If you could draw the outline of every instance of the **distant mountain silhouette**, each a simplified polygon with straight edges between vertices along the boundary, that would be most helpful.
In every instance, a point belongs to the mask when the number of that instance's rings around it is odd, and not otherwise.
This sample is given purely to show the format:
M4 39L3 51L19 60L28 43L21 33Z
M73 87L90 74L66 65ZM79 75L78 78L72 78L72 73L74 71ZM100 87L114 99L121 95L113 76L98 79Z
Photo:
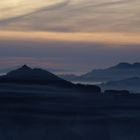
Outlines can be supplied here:
M140 63L138 63L138 62L133 64L127 63L123 62L125 63L120 63L117 65L113 67L108 68L110 69L140 69Z
M12 83L16 82L23 83L44 84L62 85L71 85L73 84L69 82L60 78L53 74L47 71L42 69L36 68L33 69L27 66L28 65L23 65L21 68L14 70L8 73L6 74L8 75L0 76L0 82L12 82Z
M132 92L138 92L139 94L140 90L140 78L136 77L132 77L132 78L125 79L117 81L112 81L102 84L101 85L102 89L105 90L109 89L118 90L128 90Z
M140 77L140 63L136 62L138 63L131 64L127 63L120 63L116 65L105 69L101 69L93 70L92 71L87 73L80 76L74 76L70 77L70 75L68 75L60 76L67 80L76 81L83 81L102 82L116 80L120 80L133 77Z
M37 84L51 86L55 87L59 87L64 88L70 90L74 90L82 92L82 91L87 92L101 92L101 91L100 87L92 85L88 85L74 84L59 77L45 70L37 68L33 68L33 69L27 66L28 65L23 65L21 68L14 70L10 72L3 76L0 76L0 83L8 83L25 84Z

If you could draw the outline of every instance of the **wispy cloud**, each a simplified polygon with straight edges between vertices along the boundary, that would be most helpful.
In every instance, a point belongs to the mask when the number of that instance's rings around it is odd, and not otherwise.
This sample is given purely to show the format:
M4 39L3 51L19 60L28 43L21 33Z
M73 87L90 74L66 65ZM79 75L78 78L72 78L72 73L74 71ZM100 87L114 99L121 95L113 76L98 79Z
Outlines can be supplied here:
M61 3L63 1L59 0L47 0L45 3L44 0L35 0L37 1L29 0L31 1L27 0L6 0L4 1L0 1L0 19L6 19L14 17L18 17L19 16L28 14L43 8L46 7L50 7Z
M1 21L0 25L1 25L0 29L29 30L49 31L60 32L107 32L140 32L140 18L138 18L140 13L140 0L132 0L134 1L126 0L85 0L49 0L45 2L42 0L31 1L23 0L18 1L14 0L11 2L10 0L6 0L2 3L7 3L0 6L1 18L0 16ZM12 6L8 10L8 3Z

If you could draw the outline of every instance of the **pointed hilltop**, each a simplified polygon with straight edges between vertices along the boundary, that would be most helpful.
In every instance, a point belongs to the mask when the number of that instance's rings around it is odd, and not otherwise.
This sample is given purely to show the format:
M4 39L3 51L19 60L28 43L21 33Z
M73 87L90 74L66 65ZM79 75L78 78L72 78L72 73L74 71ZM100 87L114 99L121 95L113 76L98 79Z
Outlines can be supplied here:
M26 84L31 85L31 84L36 86L36 84L49 86L58 87L58 88L55 88L56 91L60 86L60 88L66 89L72 91L72 90L76 91L85 92L89 92L100 93L101 91L100 87L92 85L88 85L74 84L59 77L49 72L49 71L38 68L32 68L26 65L23 65L23 66L17 69L10 72L3 76L0 76L0 83L17 84Z
M38 68L32 68L26 65L23 65L23 66L6 74L6 75L0 77L0 82L15 82L22 83L39 84L43 84L60 85L71 85L73 84L69 82L60 78L57 76L51 73L46 70L45 70Z

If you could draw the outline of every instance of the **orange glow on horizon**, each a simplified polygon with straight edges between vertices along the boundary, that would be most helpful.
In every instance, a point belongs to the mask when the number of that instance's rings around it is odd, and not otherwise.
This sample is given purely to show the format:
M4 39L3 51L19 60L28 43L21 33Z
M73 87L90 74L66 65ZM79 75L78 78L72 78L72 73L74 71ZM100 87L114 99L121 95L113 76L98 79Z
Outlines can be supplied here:
M21 40L32 41L42 42L53 41L71 42L95 43L112 44L120 45L122 44L133 45L131 44L138 45L140 44L140 34L126 33L107 32L101 33L93 32L95 33L68 33L60 32L62 33L54 32L31 32L13 31L0 31L0 40L6 40L23 41Z

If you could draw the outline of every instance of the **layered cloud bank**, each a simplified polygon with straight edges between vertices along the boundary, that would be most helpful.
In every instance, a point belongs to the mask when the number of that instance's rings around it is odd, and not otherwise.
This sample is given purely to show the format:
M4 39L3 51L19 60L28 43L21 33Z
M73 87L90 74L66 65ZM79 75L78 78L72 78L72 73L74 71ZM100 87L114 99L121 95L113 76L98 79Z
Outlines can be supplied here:
M140 0L132 0L134 1L126 0L71 0L35 0L37 1L29 0L6 0L1 2L0 3L0 14L1 12L0 18L1 20L0 25L1 29L27 30L37 30L60 32L113 32L140 32L139 24L140 22L140 18L138 18L140 13Z
M1 1L0 4L0 19L2 20L16 17L21 16L32 13L33 12L34 12L43 8L49 7L57 4L61 3L61 0L47 0L45 3L44 0L36 0L38 1L29 0L31 1L27 0L4 0L6 1Z

